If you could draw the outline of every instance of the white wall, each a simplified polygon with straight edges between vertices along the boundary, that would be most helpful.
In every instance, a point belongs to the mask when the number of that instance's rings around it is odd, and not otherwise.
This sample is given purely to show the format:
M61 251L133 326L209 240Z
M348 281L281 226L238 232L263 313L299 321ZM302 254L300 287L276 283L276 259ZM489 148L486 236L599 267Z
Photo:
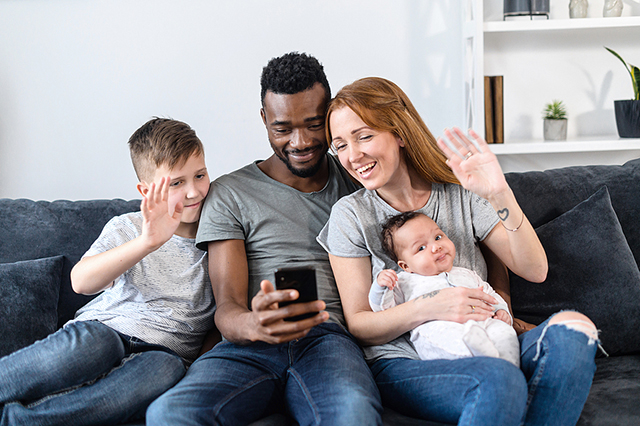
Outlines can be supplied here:
M205 144L207 163L212 179L271 153L259 115L260 101L259 76L268 59L295 50L312 54L324 64L333 92L357 78L374 75L392 79L408 93L436 135L445 127L462 124L460 28L460 7L455 0L241 0L1 0L0 5L0 197L42 199L138 198L126 143L132 132L152 116L172 117L191 124Z

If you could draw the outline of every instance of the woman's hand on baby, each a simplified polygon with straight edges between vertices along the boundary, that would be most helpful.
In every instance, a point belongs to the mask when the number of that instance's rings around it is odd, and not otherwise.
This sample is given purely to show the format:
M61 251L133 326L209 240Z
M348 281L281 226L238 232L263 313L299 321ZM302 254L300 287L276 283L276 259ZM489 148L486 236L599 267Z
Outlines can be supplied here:
M494 316L494 309L492 305L495 305L498 301L494 298L483 291L481 287L475 288L456 287L437 290L414 299L416 301L430 304L424 309L428 309L434 320L445 320L463 323L469 320L483 321Z
M439 138L437 142L439 147L448 158L447 163L464 188L486 199L490 199L492 195L508 190L508 185L496 156L492 153L485 140L472 130L469 130L470 139L458 128L444 130L445 139Z
M504 322L509 325L511 325L511 320L510 316L508 312L502 309L495 311L494 319L495 318Z
M388 288L389 290L393 290L398 281L398 277L395 271L391 269L385 269L378 274L377 281L378 285Z

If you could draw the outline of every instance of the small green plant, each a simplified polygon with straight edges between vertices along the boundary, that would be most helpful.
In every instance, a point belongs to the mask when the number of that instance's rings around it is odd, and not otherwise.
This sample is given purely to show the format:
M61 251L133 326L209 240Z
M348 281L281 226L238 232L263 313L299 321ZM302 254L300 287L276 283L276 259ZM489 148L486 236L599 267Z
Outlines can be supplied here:
M634 100L640 100L640 87L639 89L640 81L640 68L639 68L624 61L620 55L611 49L605 46L606 51L607 50L615 56L622 62L629 73L631 77L634 94Z
M557 120L566 119L567 115L566 108L562 101L555 100L551 103L547 103L543 112L543 118L553 120Z

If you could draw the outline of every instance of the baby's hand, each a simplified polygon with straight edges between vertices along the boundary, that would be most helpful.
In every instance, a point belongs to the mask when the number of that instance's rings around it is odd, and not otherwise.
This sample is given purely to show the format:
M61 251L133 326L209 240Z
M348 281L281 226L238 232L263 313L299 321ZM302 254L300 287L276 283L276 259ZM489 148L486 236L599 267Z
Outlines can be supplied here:
M389 290L393 290L398 281L397 275L395 271L391 269L385 269L378 274L377 281L378 285L388 288Z
M511 325L511 322L509 313L505 310L501 309L501 310L496 311L494 315L494 318L498 319L508 324L509 325Z

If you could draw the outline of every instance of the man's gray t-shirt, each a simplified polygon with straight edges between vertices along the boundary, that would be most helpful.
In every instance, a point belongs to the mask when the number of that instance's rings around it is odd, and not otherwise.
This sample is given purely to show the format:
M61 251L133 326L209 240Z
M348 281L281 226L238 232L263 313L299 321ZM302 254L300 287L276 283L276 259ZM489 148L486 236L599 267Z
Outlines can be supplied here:
M333 207L330 219L319 235L317 240L330 254L340 257L371 257L373 280L384 269L400 270L397 264L384 252L381 234L381 226L387 218L401 213L390 206L373 191L362 189L349 196L343 198ZM430 197L426 205L417 211L431 217L453 242L457 250L453 265L473 270L486 282L487 267L477 243L485 239L499 221L497 214L488 201L455 184L441 184L433 183ZM409 340L408 333L385 345L364 347L365 357L370 363L382 358L405 357L415 359L419 359Z
M207 331L213 327L214 302L212 289L208 274L208 257L206 252L196 248L194 239L173 235L166 243L143 259L115 280L114 284L78 311L73 321L86 320L97 320L123 334L138 338L148 343L161 345L174 351L188 362L192 362L198 355ZM112 218L105 226L101 234L83 257L97 255L119 246L141 235L142 229L142 213L134 212Z
M318 192L304 193L271 178L259 169L256 162L221 177L212 182L202 213L196 240L199 248L206 249L209 242L234 239L244 240L249 272L249 301L259 290L260 281L266 279L275 284L274 269L286 267L314 266L316 272L318 297L326 303L326 310L330 315L329 321L345 326L339 297L326 251L316 241L316 237L329 218L331 208L338 199L354 191L358 188L332 155L327 154L329 169L329 179L324 188Z

